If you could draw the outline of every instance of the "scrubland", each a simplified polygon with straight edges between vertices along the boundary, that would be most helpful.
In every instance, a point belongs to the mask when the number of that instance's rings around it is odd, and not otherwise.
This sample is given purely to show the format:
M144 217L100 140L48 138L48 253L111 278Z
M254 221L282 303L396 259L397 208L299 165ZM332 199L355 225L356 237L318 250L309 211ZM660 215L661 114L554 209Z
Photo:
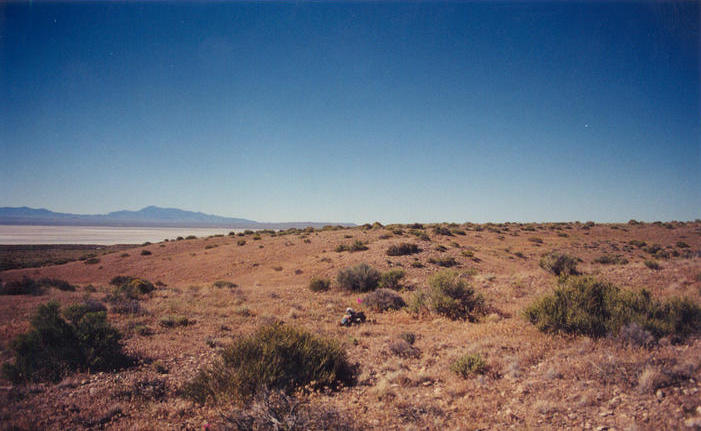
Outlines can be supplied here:
M0 383L0 429L370 429L618 429L701 429L701 222L631 223L621 224L586 223L382 225L378 223L356 227L254 232L202 238L188 237L135 247L68 263L0 272L0 357L3 373ZM339 322L348 306L367 315L366 323L341 328Z

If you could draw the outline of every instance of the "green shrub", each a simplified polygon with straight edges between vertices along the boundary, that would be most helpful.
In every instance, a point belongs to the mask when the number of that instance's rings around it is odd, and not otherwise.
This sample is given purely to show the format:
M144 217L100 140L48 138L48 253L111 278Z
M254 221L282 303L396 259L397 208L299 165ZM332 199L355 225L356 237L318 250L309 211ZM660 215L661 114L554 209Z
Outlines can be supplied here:
M579 274L577 267L577 259L568 255L553 251L543 256L542 257L539 264L543 269L556 275L575 275Z
M305 330L292 327L279 323L260 327L254 334L237 340L223 351L221 359L210 368L200 370L196 377L182 388L183 395L202 404L210 398L216 401L230 399L243 402L250 401L257 392L267 389L277 389L289 394L300 388L335 388L340 384L352 384L353 373L345 352L337 342L311 333Z
M75 370L108 371L129 365L130 359L122 352L121 334L107 323L105 311L91 312L87 306L67 308L68 322L61 317L60 308L58 302L50 302L40 306L31 320L32 329L11 341L11 347L14 352L14 364L5 363L2 370L5 377L16 383L27 381L57 381Z
M92 264L96 264L100 263L100 258L95 257L91 257L84 260L84 264L88 265Z
M358 265L340 270L337 275L337 283L343 290L364 292L373 290L378 287L381 276L377 270L364 263Z
M309 285L309 289L314 292L316 292L325 291L329 289L331 283L330 280L322 278L313 277L310 281Z
M392 290L384 288L380 288L370 293L363 298L363 303L372 310L377 312L381 312L389 310L397 310L405 306L406 304L402 297Z
M116 288L112 295L123 295L129 298L134 299L139 298L142 294L147 294L155 290L155 286L148 280L127 276L115 276L109 283L117 287Z
M255 234L252 238L253 240L258 241L256 240L261 240L262 238L259 234Z
M464 378L466 378L474 374L484 374L487 369L487 364L478 353L473 354L467 354L459 358L451 364L450 369L455 373Z
M409 255L421 252L421 251L417 245L412 243L402 243L390 246L385 253L390 256L396 256Z
M405 272L401 269L392 269L388 271L383 273L382 272L379 283L379 287L388 289L399 290L402 288L401 281L405 276Z
M594 259L594 263L605 264L615 264L624 265L628 263L627 259L620 255L608 255L606 254Z
M351 245L343 244L337 246L335 250L337 252L341 252L348 251L352 252L363 251L368 250L368 247L362 241L358 240L355 240Z
M560 280L560 284L553 293L538 300L525 310L527 318L542 331L551 332L561 332L599 337L610 334L616 335L622 327L632 323L636 323L657 337L672 335L683 337L701 330L701 308L690 300L676 298L663 302L652 299L649 292L644 290L638 292L624 291L609 283L598 281L590 277L571 277Z
M454 320L468 319L473 322L482 310L484 302L480 295L476 295L474 290L462 276L453 270L443 270L430 277L428 281L429 285L426 291L415 293L410 304L410 310L414 312L420 312L426 309Z

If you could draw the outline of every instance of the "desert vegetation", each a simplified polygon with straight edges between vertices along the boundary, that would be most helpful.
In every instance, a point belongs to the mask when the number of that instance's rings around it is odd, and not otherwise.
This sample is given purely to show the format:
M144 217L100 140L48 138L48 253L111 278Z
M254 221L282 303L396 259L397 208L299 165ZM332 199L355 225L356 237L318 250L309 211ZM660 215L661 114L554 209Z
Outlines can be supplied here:
M0 361L4 370L0 390L0 421L20 429L153 429L164 423L177 423L188 429L249 429L291 425L303 429L459 429L467 423L486 429L594 429L598 427L684 429L696 419L701 377L699 311L701 300L701 223L639 224L622 225L573 223L446 223L264 231L156 243L111 253L83 249L73 262L0 272ZM338 325L349 307L365 313L367 321L346 327ZM338 244L353 245L357 240L368 248L359 252L334 252ZM99 264L83 264L90 257L100 258ZM139 255L144 246L154 255Z

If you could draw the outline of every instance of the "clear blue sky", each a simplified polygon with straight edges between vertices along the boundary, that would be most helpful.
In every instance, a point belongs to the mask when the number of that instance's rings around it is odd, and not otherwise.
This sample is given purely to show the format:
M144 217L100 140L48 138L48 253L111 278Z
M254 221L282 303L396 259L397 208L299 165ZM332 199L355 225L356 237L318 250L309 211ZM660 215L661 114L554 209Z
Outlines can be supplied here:
M699 2L621 3L524 2L306 3L227 4L221 3L0 3L0 206L42 207L63 212L98 213L156 205L266 221L436 222L443 221L687 220L701 217L700 9Z

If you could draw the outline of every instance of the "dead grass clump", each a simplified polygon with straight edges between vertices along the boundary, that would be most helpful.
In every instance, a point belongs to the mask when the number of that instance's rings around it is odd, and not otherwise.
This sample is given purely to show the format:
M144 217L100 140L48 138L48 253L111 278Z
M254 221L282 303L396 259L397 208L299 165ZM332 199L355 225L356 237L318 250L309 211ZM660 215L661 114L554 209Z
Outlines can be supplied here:
M543 256L540 261L540 266L547 271L559 276L562 275L575 275L579 274L577 267L577 259L568 255L553 251Z
M372 291L378 287L381 276L380 272L377 270L364 263L358 265L340 270L337 275L337 282L341 289L349 291L360 292Z
M396 244L389 247L385 253L389 256L399 256L415 254L421 252L420 248L416 244L410 243L404 243Z
M389 310L397 310L405 306L406 304L402 297L391 289L381 288L370 293L363 298L363 303L372 310L377 312L381 312Z
M403 358L419 358L421 354L420 350L409 343L402 339L400 339L393 342L389 345L389 349L393 354Z
M639 347L650 347L656 343L655 337L648 331L635 322L631 322L620 328L617 338L622 344Z
M598 281L590 277L569 277L560 280L560 284L551 295L541 298L528 307L525 312L528 319L542 331L551 332L562 332L599 337L609 334L618 334L621 328L633 322L657 337L669 335L684 337L701 330L701 308L689 299L673 298L664 302L653 299L648 291L644 289L638 292L624 291L609 283Z
M254 334L240 339L224 350L221 358L212 367L200 370L195 378L184 386L182 391L183 395L198 402L203 403L210 398L216 401L230 398L242 402L251 401L257 392L267 389L279 390L288 394L300 388L334 388L341 384L352 384L353 372L343 349L336 341L313 334L303 329L296 328L278 323L261 327Z
M307 400L291 396L279 391L262 390L257 393L252 403L245 409L236 410L229 414L222 415L224 421L220 429L235 431L253 430L266 431L280 430L291 431L321 431L329 430L350 431L358 429L353 420L332 407L326 406L313 405Z

